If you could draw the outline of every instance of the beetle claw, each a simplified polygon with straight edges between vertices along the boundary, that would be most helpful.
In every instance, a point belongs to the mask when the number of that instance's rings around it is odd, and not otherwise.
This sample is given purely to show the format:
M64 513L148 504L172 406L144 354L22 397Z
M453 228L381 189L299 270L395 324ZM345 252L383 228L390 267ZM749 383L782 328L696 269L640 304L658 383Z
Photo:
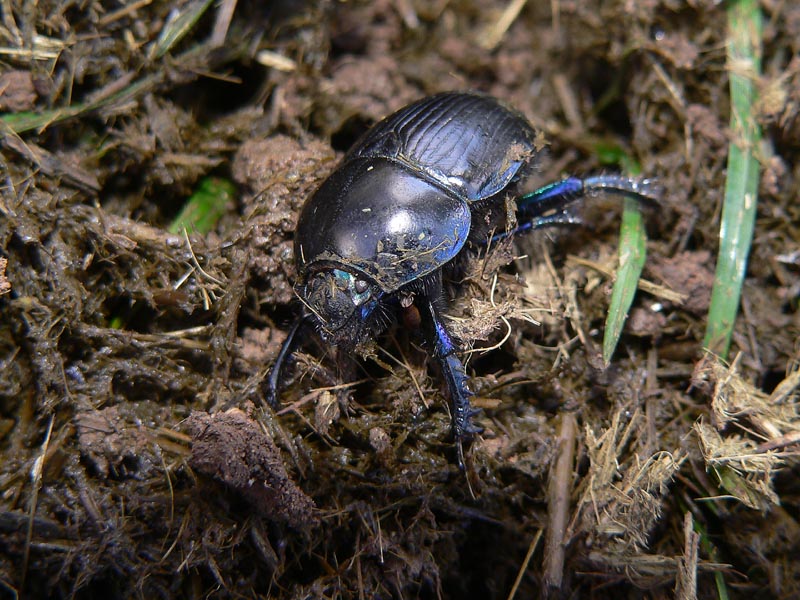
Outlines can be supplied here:
M471 417L481 413L481 409L469 407L466 412L466 416L460 423L454 422L453 427L457 457L457 463L461 471L466 471L464 456L464 446L470 444L475 436L483 432L484 428L477 425L471 422Z
M472 422L472 417L476 416L482 413L481 409L472 407L467 401L466 408L461 410L461 418L457 420L454 419L453 427L457 438L470 438L475 435L483 432L484 428Z

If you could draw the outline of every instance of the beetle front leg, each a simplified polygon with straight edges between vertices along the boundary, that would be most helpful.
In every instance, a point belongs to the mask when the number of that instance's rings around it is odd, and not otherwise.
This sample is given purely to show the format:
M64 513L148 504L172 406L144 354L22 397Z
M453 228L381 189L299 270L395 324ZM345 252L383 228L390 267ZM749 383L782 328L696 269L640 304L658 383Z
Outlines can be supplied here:
M472 407L469 398L475 394L468 387L468 378L462 363L456 354L456 348L437 308L432 301L426 299L424 307L432 325L432 344L450 395L452 407L452 427L457 449L459 467L464 470L463 451L463 441L468 441L472 436L481 432L482 428L472 423L472 417L481 411Z
M271 368L264 386L265 402L274 409L278 407L278 393L280 385L280 380L283 373L285 364L289 357L293 352L297 343L297 334L307 319L307 316L300 316L294 323L283 343L274 364Z

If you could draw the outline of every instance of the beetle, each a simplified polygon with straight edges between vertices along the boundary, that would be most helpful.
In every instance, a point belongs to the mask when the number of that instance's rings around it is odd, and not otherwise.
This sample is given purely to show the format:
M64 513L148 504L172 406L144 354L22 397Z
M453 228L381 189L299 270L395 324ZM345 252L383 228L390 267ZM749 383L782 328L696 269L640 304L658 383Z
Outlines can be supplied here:
M444 320L443 277L463 251L473 244L489 209L502 207L527 170L537 164L536 129L519 113L490 96L469 92L447 92L420 99L378 122L355 143L335 170L307 200L300 212L295 232L294 251L298 277L295 290L302 303L301 315L292 327L264 384L267 402L276 408L282 369L305 323L312 322L325 342L351 351L386 328L392 314L415 305L421 315L426 339L440 367L452 403L452 430L457 446L459 465L463 467L463 444L482 430L471 421L478 411L471 407L467 374L457 354L458 347ZM552 225L580 223L572 208L577 199L597 191L630 195L643 200L655 200L657 186L653 182L608 174L584 178L568 177L517 198L516 224L493 238Z

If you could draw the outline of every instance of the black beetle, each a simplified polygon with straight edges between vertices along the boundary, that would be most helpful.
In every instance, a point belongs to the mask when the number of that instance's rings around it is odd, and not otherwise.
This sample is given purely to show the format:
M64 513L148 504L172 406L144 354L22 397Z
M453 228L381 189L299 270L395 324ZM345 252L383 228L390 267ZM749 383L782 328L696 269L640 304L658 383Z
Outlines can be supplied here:
M470 421L477 411L470 407L468 379L442 315L443 269L452 265L469 240L479 243L474 235L488 208L503 204L525 169L537 159L536 132L523 116L485 95L453 92L426 97L395 112L369 129L304 205L295 231L294 252L299 278L296 289L304 311L290 331L266 383L266 399L275 408L281 369L305 320L313 321L326 343L352 349L384 329L395 311L415 305L426 324L426 335L446 381L452 404L452 426L462 467L462 442L481 430ZM517 226L495 237L544 226L576 223L580 221L570 210L571 203L587 193L600 190L652 200L657 189L651 182L612 175L583 178L570 177L517 198Z

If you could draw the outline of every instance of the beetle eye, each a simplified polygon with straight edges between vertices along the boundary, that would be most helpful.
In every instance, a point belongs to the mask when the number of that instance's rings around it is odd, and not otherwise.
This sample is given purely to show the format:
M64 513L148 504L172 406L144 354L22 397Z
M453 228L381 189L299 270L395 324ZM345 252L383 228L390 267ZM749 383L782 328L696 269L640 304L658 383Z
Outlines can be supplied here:
M364 293L369 289L369 285L367 281L359 279L357 279L354 285L355 291L360 294Z

